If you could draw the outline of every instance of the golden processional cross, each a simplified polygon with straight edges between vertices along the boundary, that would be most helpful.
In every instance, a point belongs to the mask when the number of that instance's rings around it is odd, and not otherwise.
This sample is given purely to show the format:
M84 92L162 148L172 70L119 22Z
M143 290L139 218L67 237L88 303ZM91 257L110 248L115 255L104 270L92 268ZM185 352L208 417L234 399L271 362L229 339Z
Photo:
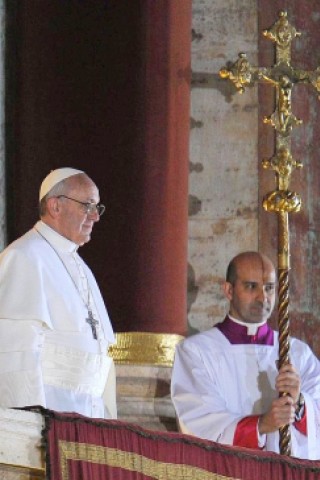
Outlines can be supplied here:
M291 134L293 127L300 125L302 121L295 116L292 110L292 90L295 85L303 83L310 83L320 94L320 66L314 71L307 71L294 68L291 64L291 44L294 38L301 35L288 21L286 12L280 11L279 18L271 28L262 32L264 36L276 43L276 63L270 67L255 67L250 65L245 54L241 52L237 61L229 68L220 69L220 76L231 80L239 92L243 93L246 86L251 86L256 82L261 82L273 85L276 93L276 108L272 115L263 119L264 123L271 125L275 130L275 155L271 158L262 162L264 168L274 170L276 178L276 189L265 196L263 200L263 206L266 211L278 213L278 266L279 294L278 313L279 335L279 368L290 361L289 310L289 286L290 252L288 214L299 211L301 207L301 196L295 192L290 191L289 187L291 175L294 169L303 167L301 163L293 158L291 152ZM289 424L280 428L280 454L291 455L291 441Z

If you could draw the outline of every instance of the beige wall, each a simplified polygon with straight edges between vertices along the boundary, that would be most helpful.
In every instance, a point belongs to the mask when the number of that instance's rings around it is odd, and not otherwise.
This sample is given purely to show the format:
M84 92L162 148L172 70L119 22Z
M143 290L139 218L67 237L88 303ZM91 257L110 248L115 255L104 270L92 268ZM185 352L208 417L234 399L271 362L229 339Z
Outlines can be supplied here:
M225 80L219 79L219 70L226 65L228 61L236 61L239 52L246 52L252 64L256 64L258 43L256 0L193 0L192 80L191 107L189 232L188 322L190 331L203 330L220 320L226 314L226 303L221 290L227 264L232 256L240 251L258 248L258 189L257 118L258 113L257 96L257 88L249 89L242 95L236 93L233 87Z

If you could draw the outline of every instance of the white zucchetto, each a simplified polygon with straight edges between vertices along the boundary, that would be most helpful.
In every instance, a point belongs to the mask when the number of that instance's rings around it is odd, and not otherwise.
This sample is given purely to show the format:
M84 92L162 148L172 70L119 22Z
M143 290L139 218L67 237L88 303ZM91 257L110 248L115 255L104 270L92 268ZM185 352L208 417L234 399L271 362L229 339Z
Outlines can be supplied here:
M72 176L85 172L72 168L66 167L64 168L60 168L52 171L46 176L41 185L39 195L39 201L41 201L44 196L57 184L61 181Z

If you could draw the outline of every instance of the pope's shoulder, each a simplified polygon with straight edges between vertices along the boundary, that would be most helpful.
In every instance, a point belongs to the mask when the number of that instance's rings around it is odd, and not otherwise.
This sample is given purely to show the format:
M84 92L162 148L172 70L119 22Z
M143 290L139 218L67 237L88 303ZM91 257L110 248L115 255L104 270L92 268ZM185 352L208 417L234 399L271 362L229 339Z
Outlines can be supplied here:
M11 243L1 252L0 257L0 261L9 256L11 257L17 255L39 255L39 250L43 242L41 238L37 233L35 229L31 229L23 235L18 238Z

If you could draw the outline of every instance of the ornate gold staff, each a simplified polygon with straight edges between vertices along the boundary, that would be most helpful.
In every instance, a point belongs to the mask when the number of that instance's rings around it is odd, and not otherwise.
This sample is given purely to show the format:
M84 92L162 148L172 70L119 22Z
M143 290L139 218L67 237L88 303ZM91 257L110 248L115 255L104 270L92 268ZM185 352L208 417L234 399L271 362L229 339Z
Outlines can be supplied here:
M220 69L220 76L231 80L239 92L243 93L246 86L251 86L256 82L268 83L274 86L276 90L276 108L272 115L264 118L263 122L274 127L276 140L275 156L268 160L263 160L262 164L264 168L274 170L276 177L276 189L264 197L263 206L266 211L278 213L278 267L279 295L278 314L279 336L279 368L283 365L290 362L289 352L290 348L289 321L289 281L290 259L289 224L288 214L299 211L301 207L301 199L298 194L289 190L289 185L292 172L295 168L301 168L303 164L293 159L291 152L291 132L293 127L301 125L302 121L296 118L292 111L292 104L291 100L293 85L301 83L311 83L319 94L320 90L320 66L314 71L306 71L294 68L291 64L291 44L294 38L301 35L288 21L286 12L281 11L278 19L270 29L263 31L264 36L276 43L276 63L272 66L267 68L254 67L250 65L244 53L240 53L237 61L229 68ZM291 455L291 442L289 425L285 425L279 429L280 439L280 454Z

